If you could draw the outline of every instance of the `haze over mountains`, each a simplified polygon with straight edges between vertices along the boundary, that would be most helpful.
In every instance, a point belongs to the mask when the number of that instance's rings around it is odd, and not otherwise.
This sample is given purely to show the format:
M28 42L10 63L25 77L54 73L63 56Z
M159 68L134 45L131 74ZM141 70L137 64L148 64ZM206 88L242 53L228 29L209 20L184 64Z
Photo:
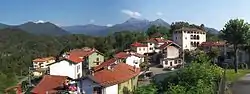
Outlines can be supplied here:
M130 31L146 31L149 27L153 25L162 26L169 28L170 28L170 24L161 19L158 19L154 21L150 21L145 19L141 19L131 18L126 21L122 23L118 24L116 24L110 27L106 26L102 26L91 24L84 25L66 26L59 27L52 23L48 22L41 22L43 21L35 22L29 22L19 25L14 26L2 24L0 22L0 29L7 28L18 28L22 30L26 31L33 34L42 35L58 35L77 34L83 34L95 36L103 36L108 35L108 34L113 32ZM211 28L205 27L206 31L211 33L214 34L218 34L218 30Z

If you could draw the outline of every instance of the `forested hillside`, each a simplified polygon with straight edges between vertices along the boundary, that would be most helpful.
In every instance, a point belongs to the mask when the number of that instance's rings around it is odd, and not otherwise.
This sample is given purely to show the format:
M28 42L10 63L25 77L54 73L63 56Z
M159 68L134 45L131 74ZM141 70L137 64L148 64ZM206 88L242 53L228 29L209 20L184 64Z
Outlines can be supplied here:
M151 26L147 32L140 32L128 31L116 32L105 37L97 37L89 36L81 34L76 34L60 36L54 36L38 35L27 32L17 28L8 28L0 30L0 65L0 92L7 87L13 85L17 82L20 77L27 75L28 71L28 67L32 67L32 60L36 58L42 57L53 56L57 56L61 53L66 51L70 49L79 48L86 46L89 47L93 47L97 49L104 54L106 59L112 57L115 52L121 51L130 47L130 44L136 41L141 41L147 39L149 35L152 35L157 32L162 34L166 38L171 39L171 34L169 29L164 27L156 26ZM175 23L170 26L174 27Z
M40 36L31 34L26 32L19 29L14 29L6 28L8 29L4 29L0 30L0 81L0 91L1 91L8 86L10 86L17 81L17 77L19 77L22 75L27 75L29 66L32 66L32 61L33 59L38 57L57 56L61 52L65 51L69 49L78 48L86 46L90 47L94 47L105 54L107 58L111 56L112 56L112 54L123 49L128 48L131 43L135 41L142 40L146 39L146 34L139 32L132 32L126 31L113 34L106 37L94 37L82 35L78 35L54 36L44 36L46 35ZM6 82L2 81L6 80Z

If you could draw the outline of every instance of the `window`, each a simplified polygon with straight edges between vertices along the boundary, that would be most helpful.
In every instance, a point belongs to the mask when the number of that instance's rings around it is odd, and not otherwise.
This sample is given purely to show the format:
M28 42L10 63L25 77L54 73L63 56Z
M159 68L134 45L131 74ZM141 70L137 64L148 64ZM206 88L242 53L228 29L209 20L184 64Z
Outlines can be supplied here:
M181 64L181 60L178 60L178 63Z
M187 37L184 38L187 39Z
M201 39L200 38L198 34L197 36L197 40Z
M166 66L167 64L168 66L168 62L164 61Z
M141 48L139 48L139 51L141 51Z
M151 48L150 46L150 50L153 50L152 46Z
M190 31L187 32L190 33Z
M176 39L177 41L177 36Z
M192 42L189 44L192 46L194 46L194 43Z
M177 64L177 60L176 61L175 59L174 64Z
M194 36L192 35L189 37L192 39L194 39Z
M99 65L99 62L96 62L96 65Z
M152 43L149 44L152 45Z
M96 58L97 63L99 60L99 58Z
M80 69L80 65L78 65L77 68L77 73L78 73Z
M145 48L143 48L143 51L145 51Z

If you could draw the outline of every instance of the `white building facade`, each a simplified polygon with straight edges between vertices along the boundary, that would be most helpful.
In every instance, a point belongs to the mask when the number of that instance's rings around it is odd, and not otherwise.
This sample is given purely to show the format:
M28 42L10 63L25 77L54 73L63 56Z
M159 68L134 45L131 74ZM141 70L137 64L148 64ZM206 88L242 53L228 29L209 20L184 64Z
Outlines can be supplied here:
M200 44L203 42L206 42L206 32L203 30L198 29L194 28L180 28L182 29L175 30L173 33L172 40L176 43L181 46L182 50L195 50L198 46Z
M48 68L48 65L55 62L55 58L53 57L47 57L45 58L38 58L34 60L33 61L33 68L36 69L41 69L39 68L44 69Z
M81 62L77 63L74 63L70 61L66 60L61 60L63 61L60 61L50 65L49 67L49 71L50 75L56 75L63 76L67 76L73 79L77 79L81 77L82 77L82 64Z

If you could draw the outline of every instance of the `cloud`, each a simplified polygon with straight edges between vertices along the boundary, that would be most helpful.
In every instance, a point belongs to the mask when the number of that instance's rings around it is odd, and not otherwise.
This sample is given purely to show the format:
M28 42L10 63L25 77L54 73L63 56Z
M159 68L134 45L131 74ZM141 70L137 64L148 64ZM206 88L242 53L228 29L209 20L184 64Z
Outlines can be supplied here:
M162 16L164 14L161 12L157 12L156 15L158 16Z
M93 23L96 21L93 19L92 19L88 22Z
M128 10L124 9L126 10L121 10L122 13L126 14L131 17L136 18L138 18L142 16L139 12Z
M114 26L112 24L108 24L105 26L109 27Z

